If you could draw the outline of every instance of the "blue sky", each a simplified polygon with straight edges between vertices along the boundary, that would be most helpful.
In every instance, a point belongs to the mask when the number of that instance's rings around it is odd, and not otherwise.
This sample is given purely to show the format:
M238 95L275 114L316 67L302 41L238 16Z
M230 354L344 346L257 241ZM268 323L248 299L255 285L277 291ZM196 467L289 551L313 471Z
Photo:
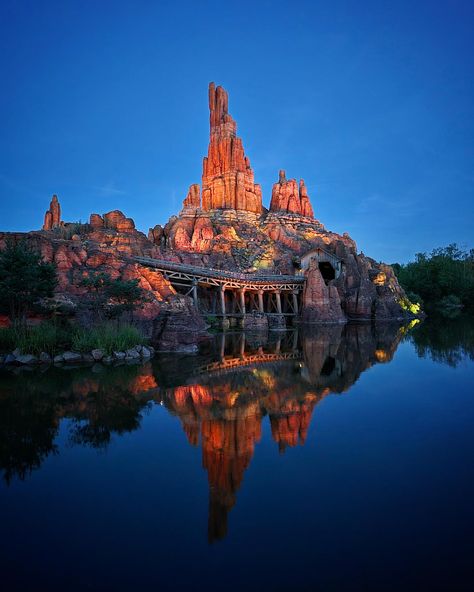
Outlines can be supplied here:
M201 163L208 144L207 85L212 80L228 89L230 108L267 204L280 167L285 169L288 177L305 178L317 218L333 231L350 233L364 253L384 261L407 261L415 253L454 242L473 247L474 115L474 3L457 1L363 1L221 2L109 1L2 1L0 8L0 54L2 86L0 100L0 230L27 230L39 228L52 193L58 193L65 221L87 220L90 213L121 209L144 231L179 211L189 184L201 181Z

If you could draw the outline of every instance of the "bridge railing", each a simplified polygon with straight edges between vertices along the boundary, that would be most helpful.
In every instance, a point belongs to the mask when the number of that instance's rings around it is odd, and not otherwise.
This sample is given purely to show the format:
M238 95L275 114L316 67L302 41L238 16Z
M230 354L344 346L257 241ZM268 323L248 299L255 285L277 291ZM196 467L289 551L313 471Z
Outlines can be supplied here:
M189 265L157 259L145 257L136 257L136 261L155 267L177 272L190 273L194 275L200 275L208 277L223 278L230 278L245 281L252 281L273 282L277 281L286 282L303 282L305 278L301 275L269 274L259 271L252 273L243 273Z

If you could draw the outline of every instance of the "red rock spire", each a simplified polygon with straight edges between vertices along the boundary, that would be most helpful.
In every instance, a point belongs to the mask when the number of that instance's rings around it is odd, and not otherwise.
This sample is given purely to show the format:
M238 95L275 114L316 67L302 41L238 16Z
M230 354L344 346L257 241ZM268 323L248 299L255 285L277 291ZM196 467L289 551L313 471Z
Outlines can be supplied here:
M285 170L279 170L279 181L273 185L271 202L270 207L270 211L292 213L301 215L307 217L314 217L313 211L304 181L300 179L299 188L296 179L286 180Z
M209 84L210 132L210 141L208 151L208 156L203 159L202 192L202 206L204 210L217 209L230 209L243 210L260 214L262 210L261 186L254 183L254 175L250 165L249 159L245 156L241 140L236 134L236 123L228 112L228 94L221 86L215 87L214 83Z
M61 216L60 205L58 200L57 195L53 195L50 205L49 209L45 212L44 223L42 229L45 230L50 230L61 225Z
M200 189L199 184L192 184L189 188L188 193L186 197L183 202L183 207L194 208L199 208L201 204Z

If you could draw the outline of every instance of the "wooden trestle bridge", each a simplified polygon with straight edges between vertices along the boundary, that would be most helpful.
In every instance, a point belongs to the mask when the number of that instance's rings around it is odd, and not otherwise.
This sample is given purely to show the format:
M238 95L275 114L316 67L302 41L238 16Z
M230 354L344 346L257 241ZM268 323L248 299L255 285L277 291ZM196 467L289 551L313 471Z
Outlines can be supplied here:
M138 263L159 270L177 291L192 296L196 307L207 315L225 318L244 317L248 314L261 313L259 314L297 317L301 309L301 297L305 282L305 277L302 271L294 275L269 274L264 272L244 273L213 269L145 257L135 257ZM337 277L343 263L332 254L321 249L317 249L304 256L316 259L320 266L329 264L334 272L332 278Z

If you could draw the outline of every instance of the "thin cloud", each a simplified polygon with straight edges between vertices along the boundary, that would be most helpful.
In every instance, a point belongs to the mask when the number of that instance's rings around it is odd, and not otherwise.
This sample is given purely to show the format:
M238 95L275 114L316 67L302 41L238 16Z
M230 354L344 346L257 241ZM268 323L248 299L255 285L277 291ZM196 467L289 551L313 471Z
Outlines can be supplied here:
M103 197L107 197L121 195L125 195L126 191L117 188L113 182L108 182L107 184L95 188Z

